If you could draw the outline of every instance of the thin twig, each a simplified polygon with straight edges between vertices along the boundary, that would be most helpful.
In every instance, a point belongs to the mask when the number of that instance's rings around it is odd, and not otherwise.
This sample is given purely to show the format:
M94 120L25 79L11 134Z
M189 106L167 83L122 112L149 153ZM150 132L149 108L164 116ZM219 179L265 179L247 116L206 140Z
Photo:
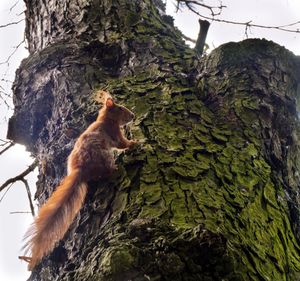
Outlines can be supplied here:
M0 204L10 189L13 184L12 182L5 191L1 198L0 199Z
M181 35L183 39L184 37L184 39L193 43L196 43L196 40L189 37L183 34Z
M196 1L190 0L178 0L177 4L178 3L185 4L188 9L202 18L213 21L218 22L236 25L241 25L245 26L245 34L247 35L249 29L255 27L253 28L271 29L288 32L293 33L300 33L300 28L293 29L289 28L300 24L300 21L298 21L282 25L274 26L270 26L252 23L252 21L238 22L240 21L233 21L224 19L216 18L216 16L220 15L222 11L222 9L226 7L221 4L220 5L219 7L209 6L203 4ZM211 12L211 16L206 16L196 10L193 6L193 5L200 6L210 10ZM217 11L216 13L214 9L219 9L218 13Z
M0 139L0 144L1 142L0 146L3 146L12 142L13 141L8 140Z
M9 185L18 181L23 181L25 176L26 176L33 171L36 167L38 163L38 162L37 158L27 169L20 174L12 178L8 179L5 183L0 186L0 192L6 188Z
M209 10L211 14L212 18L213 17L220 15L222 13L222 9L227 7L221 4L219 5L221 6L210 6L200 3L196 1L192 1L188 0L189 1L184 1L189 8L193 3L193 5L197 5L201 7Z
M24 14L25 15L26 10L23 11L18 14L16 14L16 16L20 16Z
M9 26L18 24L26 19L24 19L24 18L20 20L15 22L11 22L3 25L0 25L0 28L4 28Z
M14 211L12 212L8 213L10 214L29 214L32 212L26 211Z
M8 143L10 144L2 150L0 151L0 155L7 151L9 149L16 144L13 142L8 142L4 144L0 144L0 146L3 146L7 144Z
M0 88L3 90L0 90L0 94L2 94L6 96L7 97L11 98L11 95L9 94L4 90L3 89L3 88L0 84Z
M212 17L214 17L220 15L222 12L223 8L227 8L226 7L225 5L222 5L222 1L219 1L220 5L218 6L213 6L207 5L198 1L194 0L177 0L177 5L176 7L177 11L180 10L180 5L184 5L188 7L191 11L191 9L193 5L199 6L210 11Z
M219 22L220 22L237 25L245 25L247 29L248 28L252 28L251 27L267 29L272 29L289 32L294 33L300 33L300 29L295 29L297 30L291 29L284 28L286 27L295 26L293 25L300 24L300 21L293 23L280 26L268 26L256 24L252 24L251 22L253 21L243 22L238 22L221 19L217 19L204 16L199 14L201 16L204 18Z
M13 212L9 212L9 214L29 214L32 212L28 211L11 211Z
M12 109L12 108L9 104L5 98L4 99L0 93L0 98L4 103L8 109Z
M28 181L26 179L22 178L21 180L24 184L26 189L28 198L31 211L31 213L33 217L35 216L34 205L33 205L31 193L30 188L28 184Z
M19 2L19 0L17 1L10 7L9 11L12 12L12 10L16 7Z
M25 43L25 37L17 46L13 47L14 49L14 51L10 54L6 60L6 61L0 63L0 65L7 64L8 64L11 58L17 51L22 44Z

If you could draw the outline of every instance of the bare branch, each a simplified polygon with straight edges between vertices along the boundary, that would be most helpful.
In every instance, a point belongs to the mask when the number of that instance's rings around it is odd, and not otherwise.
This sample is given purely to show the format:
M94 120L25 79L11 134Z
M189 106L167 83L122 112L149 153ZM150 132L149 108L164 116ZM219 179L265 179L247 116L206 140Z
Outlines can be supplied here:
M4 90L2 86L0 84L1 91L0 89L0 94L2 94L9 98L11 98L11 94L9 94L5 91Z
M219 1L220 5L218 6L211 6L203 3L199 1L193 0L177 0L177 7L176 5L177 11L180 10L180 5L183 6L187 6L190 10L194 7L192 6L199 6L205 9L209 10L212 17L217 16L221 14L223 8L226 8L226 6L222 5L222 1Z
M32 212L26 211L14 211L12 212L8 213L10 214L29 214Z
M7 96L8 97L10 97L8 94L2 91L0 91L0 98L6 106L8 109L12 109L12 108L7 101L1 94L3 94Z
M24 14L25 16L25 10L23 11L18 14L16 14L16 16L20 16Z
M0 151L0 155L7 151L9 149L16 144L13 142L6 142L8 143L0 144L0 146L5 146L3 145L10 144L4 148L4 149Z
M34 217L35 216L34 205L33 205L31 193L30 188L28 184L28 181L23 178L20 180L24 183L27 193L29 202L32 216Z
M193 43L196 43L196 40L189 37L183 34L181 35L183 39L184 37L184 39Z
M245 33L247 37L248 35L248 31L249 29L255 27L253 28L272 29L282 31L293 33L300 33L300 28L292 28L290 27L295 27L296 25L300 25L300 21L298 21L290 23L284 25L272 26L263 25L252 23L252 21L238 22L240 21L233 21L224 19L216 18L217 15L218 17L221 13L223 8L227 7L223 5L222 6L221 1L219 6L209 6L199 2L195 0L177 0L178 5L176 6L179 7L179 3L181 3L181 5L185 5L188 9L200 17L207 20L224 23L236 25L241 25L245 26ZM206 16L198 11L199 10L196 10L195 6L197 6L205 8L209 10L211 14L211 16Z
M29 202L31 213L34 217L35 216L34 205L33 205L31 193L30 188L28 182L25 178L25 176L26 176L34 170L38 163L38 162L37 158L25 171L15 177L9 179L1 186L0 187L0 192L8 186L8 187L4 194L3 195L0 200L0 204L3 199L8 191L14 183L18 181L22 181L24 183L26 190Z
M0 28L4 28L9 26L18 24L26 19L24 19L24 18L20 20L15 22L11 22L3 25L0 25Z
M243 22L238 22L221 19L219 19L208 17L201 15L198 12L198 15L206 19L207 19L215 21L220 22L237 25L245 25L245 28L248 29L253 27L258 28L269 29L273 29L287 32L296 33L300 33L300 29L289 29L285 27L290 27L300 23L300 21L298 21L294 23L289 24L280 26L268 26L256 24L252 24L251 22L253 21Z
M17 1L10 7L9 11L12 12L12 10L16 7L19 2L19 0Z
M10 54L6 60L6 61L0 63L0 65L7 64L9 64L9 62L11 58L17 51L22 44L25 43L25 37L17 46L13 47L14 49L14 51Z
M0 192L5 189L5 188L11 184L16 183L14 182L20 181L24 182L24 178L35 169L38 163L38 162L37 158L27 169L20 174L12 178L8 179L5 183L0 186Z
M12 142L13 141L8 140L0 139L0 146L3 146Z
M6 190L0 199L0 204L10 189L12 185L12 183L11 183Z

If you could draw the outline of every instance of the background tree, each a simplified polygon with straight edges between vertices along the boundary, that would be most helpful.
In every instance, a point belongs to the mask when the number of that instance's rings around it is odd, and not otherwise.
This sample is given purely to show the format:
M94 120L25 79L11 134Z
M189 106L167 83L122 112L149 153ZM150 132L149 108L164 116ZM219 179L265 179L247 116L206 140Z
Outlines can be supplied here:
M241 43L230 43L215 50L207 57L199 59L193 50L186 46L179 31L174 28L169 17L162 14L163 6L159 1L101 1L75 2L71 0L64 3L26 1L26 36L28 41L30 56L23 61L17 73L14 89L15 114L10 120L8 137L14 141L25 144L39 161L39 179L37 197L43 203L65 173L65 161L77 136L95 117L99 106L96 89L107 88L118 100L134 110L137 116L133 126L126 131L141 141L140 148L118 157L119 170L109 181L90 183L89 194L83 209L64 239L50 256L37 267L29 280L267 280L297 280L300 265L299 256L299 203L297 199L299 177L298 170L298 120L296 106L299 76L299 59L275 44L264 40L248 40Z

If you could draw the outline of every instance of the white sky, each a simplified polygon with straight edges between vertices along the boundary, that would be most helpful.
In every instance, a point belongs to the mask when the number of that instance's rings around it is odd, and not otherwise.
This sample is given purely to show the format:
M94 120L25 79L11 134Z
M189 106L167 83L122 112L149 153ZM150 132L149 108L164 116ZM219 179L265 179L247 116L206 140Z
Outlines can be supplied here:
M223 0L223 5L228 6L223 10L221 18L233 21L244 22L250 21L254 24L274 26L289 24L300 20L300 0ZM208 34L206 42L211 49L229 41L239 41L246 39L244 26L213 22L212 21ZM289 33L276 30L253 28L248 33L248 38L263 38L274 41L280 45L284 46L295 54L300 56L300 33ZM181 29L185 35L196 40L199 30L198 17L188 11L179 12L174 16L176 25ZM167 13L170 14L175 12L174 0L167 0ZM209 2L214 3L219 2L210 0ZM202 13L209 15L206 11ZM300 31L300 24L297 26Z
M23 184L19 183L12 186L0 204L0 281L19 281L26 280L28 274L25 263L18 260L17 256L21 254L22 238L32 219L30 214L9 214L15 211L29 211L27 196ZM223 11L222 18L237 21L252 21L257 24L266 25L277 25L288 24L300 20L300 0L223 0L223 4L229 7ZM32 162L23 147L19 146L0 156L0 184L10 177L14 176L26 169ZM207 42L211 49L229 41L239 41L245 39L244 27L215 22L210 25ZM251 29L250 37L257 37L272 40L300 55L300 34L289 33L273 30ZM14 46L18 45L23 39L24 22L0 30L0 62L4 62L14 50ZM168 14L173 14L177 26L183 31L185 35L195 39L199 31L198 18L189 12L180 12L174 16L175 9L172 0L168 0L167 10ZM0 85L6 92L10 92L11 83L5 83L2 79L14 81L14 73L22 58L26 57L27 53L23 46L14 55L8 64L0 65ZM0 0L0 25L21 19L25 15L20 15L24 9L22 1ZM0 138L5 139L7 128L7 120L11 113L0 99ZM31 188L35 188L36 174L29 177ZM10 8L16 3L16 7L10 12ZM0 200L4 194L0 192Z
M23 183L17 183L9 189L6 195L0 203L0 281L19 281L26 280L29 275L26 269L25 263L20 262L17 257L21 254L22 240L25 232L32 219L31 214L10 214L10 212L21 211L29 211L29 205L26 199L27 195ZM0 185L9 178L15 176L25 170L33 161L25 151L23 146L17 146L0 156L0 165L1 169L0 176ZM0 62L6 61L8 57L14 50L14 46L16 46L23 40L24 22L8 27L0 29ZM5 92L11 94L10 89L12 84L1 79L12 81L14 80L14 74L16 69L19 65L22 58L26 57L27 53L23 46L12 57L8 64L0 64L0 86L4 88ZM24 15L18 15L24 11L22 1L0 0L0 25L15 21L24 18ZM0 100L0 139L5 139L7 130L7 121L12 112L4 105L2 100ZM36 175L31 175L29 178L31 188L35 187L35 179ZM10 9L15 2L20 2L11 12ZM12 103L11 98L6 101L11 105ZM0 201L4 193L0 193Z

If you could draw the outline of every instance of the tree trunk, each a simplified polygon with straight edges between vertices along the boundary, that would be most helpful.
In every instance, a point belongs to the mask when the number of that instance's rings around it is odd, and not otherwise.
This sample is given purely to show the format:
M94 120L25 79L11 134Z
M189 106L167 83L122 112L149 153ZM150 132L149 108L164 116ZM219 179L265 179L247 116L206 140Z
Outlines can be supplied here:
M95 119L99 107L97 89L108 89L117 100L136 113L134 125L127 129L127 134L140 141L140 145L132 151L120 154L117 158L118 169L108 181L90 182L88 196L80 213L61 242L34 270L29 281L54 280L67 281L106 280L195 280L199 281L244 280L300 280L300 264L299 133L297 101L299 95L300 59L281 47L265 40L246 40L240 43L228 43L213 51L209 56L199 59L191 48L185 45L169 17L164 15L161 1L140 0L38 1L26 0L26 32L30 54L22 63L17 73L14 88L15 112L9 123L8 138L25 145L39 161L39 177L36 196L40 205L47 199L66 172L66 159L77 137Z

